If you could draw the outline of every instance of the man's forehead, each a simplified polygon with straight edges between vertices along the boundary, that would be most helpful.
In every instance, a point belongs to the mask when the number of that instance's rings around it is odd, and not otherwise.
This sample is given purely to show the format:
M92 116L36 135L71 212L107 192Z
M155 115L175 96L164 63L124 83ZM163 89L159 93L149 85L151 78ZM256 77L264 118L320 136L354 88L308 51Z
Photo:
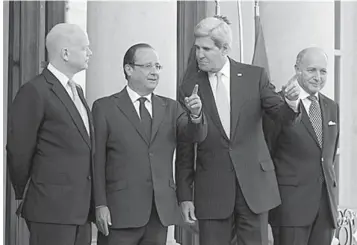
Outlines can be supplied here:
M148 48L139 48L135 53L135 60L154 62L158 62L159 58L157 53L154 49Z
M319 66L326 67L327 65L327 60L326 56L323 52L317 51L308 51L304 56L301 63L306 66L308 67L311 66Z
M208 36L204 37L197 37L195 40L195 44L196 46L200 46L204 47L202 46L210 47L215 46L214 41Z

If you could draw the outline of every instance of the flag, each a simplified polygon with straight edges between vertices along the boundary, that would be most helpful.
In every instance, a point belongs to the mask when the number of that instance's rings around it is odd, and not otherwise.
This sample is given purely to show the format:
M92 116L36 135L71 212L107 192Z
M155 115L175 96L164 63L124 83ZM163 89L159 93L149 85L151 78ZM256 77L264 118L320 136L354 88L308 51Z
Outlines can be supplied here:
M255 44L253 57L252 64L258 66L263 67L267 73L268 77L270 78L269 66L264 37L260 18L259 14L256 13L255 18ZM255 7L258 8L258 6Z

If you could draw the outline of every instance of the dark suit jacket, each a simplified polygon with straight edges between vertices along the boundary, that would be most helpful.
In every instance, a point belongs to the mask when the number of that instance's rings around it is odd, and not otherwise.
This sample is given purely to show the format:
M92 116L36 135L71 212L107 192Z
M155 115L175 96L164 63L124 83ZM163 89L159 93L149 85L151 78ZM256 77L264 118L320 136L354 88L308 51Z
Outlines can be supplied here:
M231 136L227 137L221 124L208 78L207 72L199 72L192 78L183 82L181 89L181 102L183 97L189 95L195 85L199 83L199 95L203 102L203 110L207 118L208 134L206 138L197 148L197 162L196 169L194 169L193 152L193 145L182 144L178 147L176 179L178 186L178 197L180 201L192 200L192 185L194 181L194 187L196 215L200 219L221 219L229 217L232 213L235 204L236 188L236 180L237 178L248 206L255 213L260 213L268 210L280 204L280 200L274 168L264 137L262 129L262 110L276 120L287 122L295 119L296 115L284 101L282 97L274 92L274 86L270 84L267 75L262 68L240 63L230 59Z
M9 118L7 145L7 162L11 179L17 200L22 198L27 180L31 177L30 183L23 207L23 217L30 221L36 222L66 224L84 224L88 218L91 200L91 186L93 147L93 138L88 136L83 122L72 100L64 88L53 74L45 68L42 73L21 87L11 107ZM91 135L93 135L91 115L88 106L87 111L91 128ZM83 91L78 89L80 97L84 101Z
M173 100L152 94L153 112L152 136L149 142L140 124L140 120L125 87L121 92L95 101L93 105L93 111L96 139L95 170L95 194L97 199L96 206L104 205L108 206L111 213L112 228L119 228L140 227L145 225L149 219L153 202L154 193L156 207L162 224L166 226L178 223L180 215L176 195L176 185L173 178L173 155L178 141L192 140L197 131L203 134L196 136L202 139L204 135L202 129L204 125L188 123L188 116L179 103Z
M323 133L323 144L322 149L319 147L316 135L304 106L302 106L302 112L301 121L294 124L288 125L272 124L269 119L264 119L266 137L270 147L272 156L275 166L280 193L282 200L282 204L278 207L270 212L270 224L278 226L304 226L311 225L317 214L321 198L322 186L319 180L320 171L322 167L324 173L332 219L335 227L337 219L337 193L336 178L334 168L334 164L339 136L339 112L338 105L333 101L320 93L319 96L319 101L322 113Z

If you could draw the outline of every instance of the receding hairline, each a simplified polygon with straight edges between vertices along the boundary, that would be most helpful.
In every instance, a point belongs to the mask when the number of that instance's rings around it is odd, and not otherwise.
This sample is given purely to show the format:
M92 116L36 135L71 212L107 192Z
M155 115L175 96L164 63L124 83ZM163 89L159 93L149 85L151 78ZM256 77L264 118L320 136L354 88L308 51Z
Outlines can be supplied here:
M148 46L144 47L146 46L139 47L136 49L133 55L133 60L136 61L136 59L138 51L145 50L151 50L155 52L157 54L158 54L156 50L151 46L150 45Z
M325 56L326 60L327 61L328 61L328 57L326 53L322 48L316 47L309 47L304 49L299 52L296 58L296 64L297 66L301 65L301 64L307 53L311 52L312 51L317 51L321 53Z
M82 34L87 35L78 25L74 24L65 23L61 23L54 26L47 35L46 38L46 47L48 51L49 52L59 44L60 44L65 41L69 41L68 42L73 40L73 37L76 37Z

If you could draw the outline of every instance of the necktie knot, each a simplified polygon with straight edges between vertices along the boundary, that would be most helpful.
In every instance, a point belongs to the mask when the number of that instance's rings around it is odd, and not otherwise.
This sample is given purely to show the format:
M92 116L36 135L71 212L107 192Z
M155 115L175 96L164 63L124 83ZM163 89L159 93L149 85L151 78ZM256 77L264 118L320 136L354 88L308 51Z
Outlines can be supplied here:
M214 75L217 77L217 82L220 82L221 80L221 78L223 74L222 72L218 72Z
M144 105L147 100L147 98L145 97L141 97L137 100L139 100L140 104Z
M307 97L309 98L308 99L313 102L317 101L317 96L315 95L311 95Z
M68 83L71 88L74 87L75 88L76 87L76 83L72 80L69 80Z
M68 83L68 84L70 87L72 92L73 98L77 96L78 95L76 86L77 86L75 82L73 80L69 80Z

